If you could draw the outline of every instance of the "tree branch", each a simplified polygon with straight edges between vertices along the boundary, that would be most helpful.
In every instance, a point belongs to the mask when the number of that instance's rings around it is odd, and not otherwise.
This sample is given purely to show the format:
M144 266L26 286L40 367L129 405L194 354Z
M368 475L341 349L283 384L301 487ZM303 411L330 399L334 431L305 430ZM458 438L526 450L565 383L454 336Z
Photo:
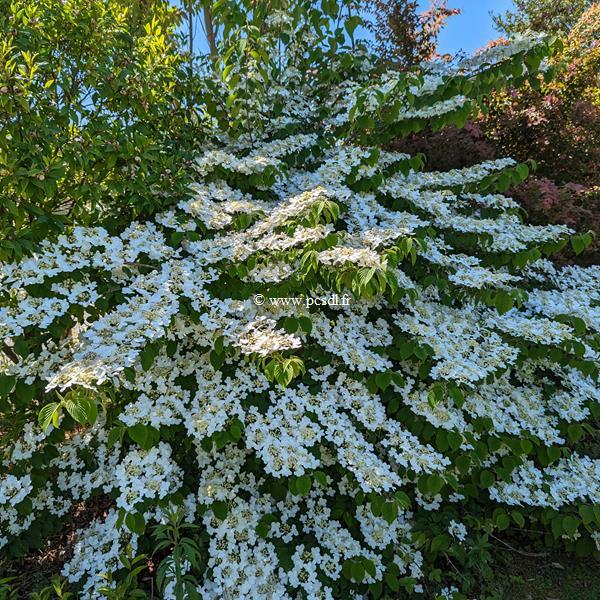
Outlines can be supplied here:
M523 556L535 558L547 557L550 554L546 553L533 553L520 550L512 546L503 540L497 537L490 533L490 537L491 537L504 545L512 551L517 553Z
M19 358L15 352L4 342L2 342L2 352L15 364L19 362Z

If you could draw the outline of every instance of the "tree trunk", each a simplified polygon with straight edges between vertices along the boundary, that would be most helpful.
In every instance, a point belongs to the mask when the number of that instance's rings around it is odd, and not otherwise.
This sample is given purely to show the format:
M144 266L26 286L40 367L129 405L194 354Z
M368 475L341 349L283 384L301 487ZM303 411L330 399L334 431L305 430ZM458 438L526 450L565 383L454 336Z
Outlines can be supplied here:
M193 59L194 55L193 42L193 5L193 0L188 0L187 4L188 16L188 30L189 52L189 56L190 72L194 71L193 70Z
M212 60L216 60L217 56L216 37L212 17L211 9L208 6L203 9L205 29L210 51L210 55Z

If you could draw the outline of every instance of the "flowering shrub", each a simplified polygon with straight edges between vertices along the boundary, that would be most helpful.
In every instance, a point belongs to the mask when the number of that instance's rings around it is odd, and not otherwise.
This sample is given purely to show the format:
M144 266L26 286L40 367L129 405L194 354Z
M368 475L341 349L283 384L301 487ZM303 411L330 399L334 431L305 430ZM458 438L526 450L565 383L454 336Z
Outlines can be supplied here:
M331 31L338 6L324 4L325 12L270 13L264 22L259 50L235 35L225 40L240 56L221 77L229 99L215 111L213 142L196 160L195 184L176 207L120 230L78 226L42 243L39 252L0 268L1 412L3 474L0 478L0 545L9 556L22 554L62 525L75 504L104 494L113 508L78 532L74 553L61 570L80 598L123 597L139 561L134 554L152 552L153 526L163 555L155 578L164 598L249 599L399 597L400 593L459 599L471 590L473 565L484 564L491 536L512 527L545 531L545 544L559 543L582 554L597 553L600 465L576 445L597 410L599 267L556 269L545 257L564 245L572 232L564 225L523 225L516 202L501 193L528 176L528 167L507 157L452 171L422 172L423 159L379 148L396 134L465 123L492 88L532 76L539 59L554 52L552 39L529 35L459 65L459 76L446 66L421 76L393 71L378 75L365 54L346 46L341 29ZM267 299L347 293L350 305L306 308ZM246 77L252 77L255 104L247 103ZM590 241L577 236L570 243L579 248Z

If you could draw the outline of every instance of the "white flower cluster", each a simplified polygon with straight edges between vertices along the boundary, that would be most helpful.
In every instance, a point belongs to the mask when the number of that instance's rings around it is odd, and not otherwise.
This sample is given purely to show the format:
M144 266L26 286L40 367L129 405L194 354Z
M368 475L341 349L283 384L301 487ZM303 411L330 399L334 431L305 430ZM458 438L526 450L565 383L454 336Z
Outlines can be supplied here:
M448 531L450 534L461 542L465 540L467 535L467 529L464 524L451 520L448 527Z
M482 327L482 320L474 306L467 306L463 309L450 308L436 303L419 300L412 305L408 314L398 313L394 319L395 324L404 331L409 333L421 343L429 345L433 350L436 363L431 372L431 378L474 383L483 380L490 374L513 364L518 356L518 349L504 342L500 336L492 331Z
M301 343L300 339L292 334L288 334L280 330L276 329L276 322L261 315L257 320L244 324L232 323L226 331L226 335L232 338L232 344L239 349L245 354L255 354L260 356L264 356L279 351L295 349L300 347Z
M539 469L533 462L528 460L512 473L510 482L499 481L490 488L490 495L494 500L511 505L527 505L549 507L557 509L565 505L573 504L577 499L595 505L600 502L600 461L574 453L568 458L561 458L555 466Z
M329 320L325 315L316 315L313 319L311 337L317 341L321 347L340 359L351 368L361 372L385 371L392 366L390 361L370 349L379 346L383 347L391 343L392 339L386 322L380 319L371 324L362 314L348 311L333 321Z
M118 508L122 508L129 512L135 510L137 505L147 499L162 499L169 494L174 493L180 487L182 471L172 459L171 447L166 442L161 443L147 451L130 450L117 467L115 471L115 484L120 492L116 502Z
M545 33L526 31L527 32L514 34L506 44L501 44L483 49L470 58L465 59L459 63L459 68L470 70L480 67L487 64L493 64L501 62L514 55L528 50L541 42L547 37Z
M323 434L321 427L306 415L311 410L306 398L290 390L286 390L285 394L278 398L271 392L271 406L265 414L260 414L254 407L246 414L246 446L255 450L258 457L262 457L266 472L280 477L294 475L301 476L308 470L318 469L320 462L310 451L321 439Z
M0 481L0 505L5 505L7 504L14 507L27 497L32 488L31 481L29 474L19 478L9 474L4 477Z
M372 267L381 270L385 270L385 263L381 256L376 252L367 248L362 249L339 246L329 250L318 253L318 261L326 265L337 266L343 266L349 263L361 267Z
M100 589L108 584L104 575L113 574L120 566L119 557L128 544L135 553L138 536L116 526L118 517L118 512L111 509L105 519L93 521L91 525L78 532L77 539L74 549L74 555L65 565L61 574L71 582L84 581L83 588L79 596L84 600L95 600L101 597Z

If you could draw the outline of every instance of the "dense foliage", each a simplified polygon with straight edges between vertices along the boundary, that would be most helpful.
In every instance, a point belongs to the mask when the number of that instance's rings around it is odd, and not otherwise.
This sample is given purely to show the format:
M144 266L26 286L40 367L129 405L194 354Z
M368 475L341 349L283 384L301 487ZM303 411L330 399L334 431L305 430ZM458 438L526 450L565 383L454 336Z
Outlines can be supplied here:
M185 167L203 116L200 81L189 74L184 56L177 51L177 13L164 2L93 0L88 1L24 0L0 0L0 8L0 166L0 258L7 260L32 250L43 237L71 222L94 224L112 218L124 223L133 218L150 213L165 202L174 202L190 181Z
M569 5L562 8L566 20L573 19L574 24L565 37L565 49L552 60L552 64L560 68L557 76L537 84L496 94L488 104L488 114L480 123L486 137L502 155L506 153L520 160L536 159L538 179L514 191L514 197L520 201L534 223L564 223L581 231L593 230L597 232L600 221L600 203L598 199L597 177L600 170L600 3L595 2L584 12ZM596 262L600 246L597 240L582 260Z
M516 33L522 33L529 30L544 31L555 34L564 35L568 33L584 12L594 4L593 0L516 0L514 9L501 14L494 15L494 21L498 29L508 35L512 35Z
M535 160L537 176L510 193L526 210L528 221L535 224L562 223L582 232L597 231L600 220L600 205L598 201L597 175L600 170L600 104L598 94L600 87L600 46L599 42L600 3L553 3L553 10L537 1L533 3L518 3L519 11L499 24L505 32L521 31L528 27L541 27L542 14L563 26L547 25L564 33L565 47L548 62L556 71L551 75L517 88L513 87L495 92L485 103L485 113L462 129L451 127L438 132L427 130L393 141L389 148L410 153L422 152L427 156L427 169L448 169L469 166L481 161L508 155L520 161ZM572 252L562 252L559 260L576 260L581 263L597 262L599 243L596 238L592 246L582 257L575 257ZM491 45L507 43L506 39L499 39Z
M595 182L600 166L600 99L597 94L600 87L600 2L596 4L583 15L566 38L564 51L551 62L560 69L557 76L520 90L512 90L496 95L489 105L489 112L484 123L484 128L488 136L502 152L507 152L519 159L534 158L539 164L539 173L559 183L573 182L590 185Z
M426 128L462 127L494 89L536 80L539 64L561 46L543 34L522 36L455 65L428 65L421 72L382 70L353 36L359 23L343 3L275 0L256 7L250 1L221 3L212 15L222 28L218 78L206 75L202 108L211 116L200 124L204 146L194 161L194 181L183 199L176 187L169 208L158 202L138 218L69 227L58 237L48 234L34 254L0 265L0 417L2 474L0 478L0 548L12 558L39 547L68 521L74 506L101 498L109 509L77 532L75 548L61 572L79 598L148 598L140 576L151 556L159 597L221 599L466 598L489 568L491 542L513 527L540 544L598 557L600 544L600 461L588 448L587 436L600 410L598 380L600 267L558 269L546 258L568 243L579 253L592 240L560 225L526 226L517 203L502 193L527 179L529 166L506 157L451 171L423 172L424 158L381 149L393 138Z

